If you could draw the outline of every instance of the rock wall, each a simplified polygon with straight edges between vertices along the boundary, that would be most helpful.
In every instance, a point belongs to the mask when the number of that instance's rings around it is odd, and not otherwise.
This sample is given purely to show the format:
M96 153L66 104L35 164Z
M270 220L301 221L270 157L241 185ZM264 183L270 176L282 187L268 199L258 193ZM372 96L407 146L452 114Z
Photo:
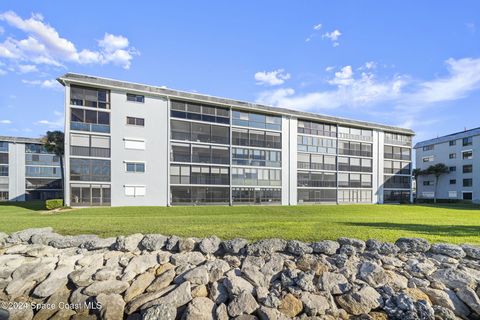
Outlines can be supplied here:
M200 239L152 234L140 234L103 239L93 235L63 236L53 232L51 228L21 230L10 235L0 232L0 309L0 319L9 312L11 319L222 319L403 319L480 319L480 248L471 245L431 244L423 239L400 239L394 244L372 240L364 241L346 238L308 243L271 239L250 243L243 239L223 241L216 237Z

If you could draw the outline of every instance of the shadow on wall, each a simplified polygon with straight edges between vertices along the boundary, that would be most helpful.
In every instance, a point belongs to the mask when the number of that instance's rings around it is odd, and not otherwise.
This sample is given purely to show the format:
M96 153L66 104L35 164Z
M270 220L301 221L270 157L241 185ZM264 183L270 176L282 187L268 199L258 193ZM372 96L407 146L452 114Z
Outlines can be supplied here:
M455 237L478 236L480 237L480 226L473 226L457 225L453 226L447 225L441 226L437 226L418 224L409 224L387 223L376 223L348 222L343 224L351 226L393 230L398 230L409 231L427 235L437 235Z

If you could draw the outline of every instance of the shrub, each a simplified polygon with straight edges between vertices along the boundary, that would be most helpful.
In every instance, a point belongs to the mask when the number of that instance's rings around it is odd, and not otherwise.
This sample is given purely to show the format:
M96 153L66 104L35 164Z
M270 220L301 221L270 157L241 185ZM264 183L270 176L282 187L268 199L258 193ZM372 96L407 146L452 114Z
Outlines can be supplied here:
M50 199L45 201L45 205L46 209L50 210L57 209L63 207L63 199Z

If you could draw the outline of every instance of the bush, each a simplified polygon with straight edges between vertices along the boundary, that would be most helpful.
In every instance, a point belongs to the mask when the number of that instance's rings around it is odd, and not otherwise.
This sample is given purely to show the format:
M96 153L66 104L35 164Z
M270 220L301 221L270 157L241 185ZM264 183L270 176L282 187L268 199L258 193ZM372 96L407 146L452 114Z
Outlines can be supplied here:
M46 209L51 210L61 208L63 207L63 199L50 199L45 201L45 205Z

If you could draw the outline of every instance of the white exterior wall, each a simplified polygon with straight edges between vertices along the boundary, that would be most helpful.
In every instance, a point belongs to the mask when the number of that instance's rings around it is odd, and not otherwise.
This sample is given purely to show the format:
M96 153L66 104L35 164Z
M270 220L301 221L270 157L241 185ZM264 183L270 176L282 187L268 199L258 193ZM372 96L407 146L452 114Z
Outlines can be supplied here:
M70 85L66 83L65 88L65 108L64 112L65 116L64 131L64 175L64 202L66 206L71 206L71 199L70 194L71 196L70 183L70 149Z
M25 201L25 144L21 143L9 143L9 201Z
M384 132L373 130L373 144L374 148L373 153L373 186L372 202L382 204L384 201L383 187L384 181Z
M289 194L288 205L295 205L298 203L297 190L297 161L298 151L297 144L298 124L298 120L295 118L290 118L289 137L290 153L284 156L289 158L289 184L288 186L289 190Z
M112 206L134 206L141 205L166 206L168 202L168 161L169 155L168 138L169 134L168 117L168 104L166 98L146 95L144 103L131 102L126 100L126 91L112 91L111 90L111 178ZM125 195L125 186L145 186L146 190L145 196L134 197ZM145 142L145 150L126 149L124 145L124 139L137 139ZM145 162L145 173L126 172L126 162ZM127 116L145 118L145 126L126 125Z

